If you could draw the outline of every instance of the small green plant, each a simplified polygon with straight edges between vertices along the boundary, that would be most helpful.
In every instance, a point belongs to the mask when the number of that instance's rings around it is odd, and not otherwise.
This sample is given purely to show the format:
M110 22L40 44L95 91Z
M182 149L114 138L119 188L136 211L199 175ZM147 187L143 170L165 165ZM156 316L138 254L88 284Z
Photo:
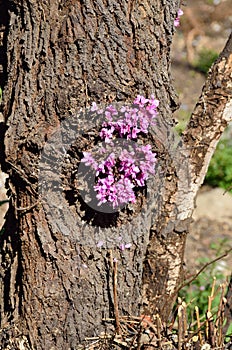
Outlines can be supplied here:
M194 66L195 69L205 74L207 74L214 61L218 58L218 53L213 50L209 49L203 49L199 52L198 57L198 58L195 63Z
M179 296L185 301L188 306L188 316L189 320L194 319L195 306L197 305L199 309L199 313L202 315L205 315L208 307L208 298L211 293L212 289L212 284L214 283L215 294L212 303L212 311L217 310L220 300L220 286L225 280L225 276L221 267L221 260L211 263L209 257L204 257L200 259L199 258L198 262L200 266L208 265L192 282L181 290ZM212 243L210 246L211 251L213 251L216 259L220 257L223 252L229 248L228 240L227 238L216 243Z
M212 269L209 271L207 270L201 273L191 284L191 286L186 286L180 293L180 297L185 300L185 301L188 306L188 316L189 320L193 320L194 318L195 306L197 305L199 309L199 313L202 315L205 315L208 307L208 297L211 293L212 285L214 278L212 275ZM216 279L216 288L219 288L220 283L223 279L223 275L221 273L217 273L215 277ZM220 296L221 295L217 294L214 299L212 305L212 309L216 308L219 303ZM208 263L210 259L206 258L201 260L201 262Z
M175 125L175 130L179 136L180 135L181 135L185 129L187 124L188 120L180 120L176 126Z
M222 139L219 143L213 156L209 166L205 181L209 185L215 187L220 187L227 190L231 192L232 182L232 144L230 139Z

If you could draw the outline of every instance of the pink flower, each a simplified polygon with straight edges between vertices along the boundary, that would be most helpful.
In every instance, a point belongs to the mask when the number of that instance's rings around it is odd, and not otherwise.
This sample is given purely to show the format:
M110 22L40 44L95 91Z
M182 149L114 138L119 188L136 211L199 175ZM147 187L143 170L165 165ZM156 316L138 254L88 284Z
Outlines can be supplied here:
M142 107L148 102L150 101L143 96L139 95L138 95L134 101L134 104L137 105L141 106Z
M97 162L95 160L91 154L92 153L87 152L83 152L84 157L83 157L81 161L85 163L87 166L91 166L96 170L98 166Z
M111 113L111 115L118 115L118 111L117 110L113 105L110 105L106 107L106 111Z
M106 128L102 128L100 132L100 135L101 139L104 139L106 143L110 141L110 138L111 140L113 136L112 135L115 129L112 125L110 128L111 129Z
M175 27L179 27L180 23L180 18L177 17L174 21L174 25Z
M184 15L183 14L183 11L180 9L178 9L178 11L176 19L174 21L174 26L177 27L180 25L180 16Z
M121 243L123 244L120 244L119 248L123 251L126 249L130 249L132 245L131 243L126 243L128 244Z
M132 244L131 243L127 243L126 245L125 243L125 249L127 249L131 248Z
M137 133L138 135L140 131L141 130L135 127L133 128L132 129L131 134L131 138L134 139L138 138L137 137Z
M108 111L106 111L105 114L106 119L110 121L112 121L112 117L110 112ZM106 124L105 122L104 124Z
M136 144L128 150L122 147L119 156L112 152L105 159L97 163L92 154L87 152L83 152L84 155L83 162L96 170L96 185L93 187L96 192L96 198L99 200L98 205L108 202L113 208L130 203L135 203L136 199L136 188L145 186L145 182L152 173L153 175L156 161L156 154L152 152L152 148L149 144L144 146ZM100 138L106 142L106 147L101 146L98 150L98 155L102 153L106 155L110 145L114 146L112 141L114 137L119 137L129 139L137 139L141 133L147 134L149 127L155 124L155 118L157 114L157 108L160 102L151 95L150 99L146 99L144 96L138 95L134 101L135 107L124 106L120 108L119 113L114 106L110 105L104 111L99 109L94 101L90 110L105 114L105 120L100 131ZM178 19L183 13L181 9L178 13ZM127 248L125 244L122 244L122 250ZM117 120L113 119L114 116L119 116ZM128 243L128 248L130 247L130 243Z
M93 112L98 110L99 109L96 103L97 102L93 102L91 108L89 109Z
M120 181L118 181L116 185L117 193L118 200L119 204L126 204L130 202L133 203L135 203L136 199L135 194L133 190L134 186L131 181L127 178L121 178Z
M141 118L140 121L140 127L142 132L144 133L148 133L149 122L150 121L145 118Z
M153 94L152 96L151 94L151 97L149 101L149 103L153 108L157 108L159 105L159 100L155 99Z
M116 124L116 128L119 133L119 136L122 137L130 132L131 126L127 123L123 122L125 121L119 120Z

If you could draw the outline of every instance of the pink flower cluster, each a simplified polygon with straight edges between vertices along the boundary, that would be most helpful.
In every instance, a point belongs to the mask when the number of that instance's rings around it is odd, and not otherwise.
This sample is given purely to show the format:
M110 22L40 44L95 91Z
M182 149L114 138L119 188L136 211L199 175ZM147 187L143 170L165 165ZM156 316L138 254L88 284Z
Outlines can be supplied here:
M108 142L115 136L122 138L133 139L137 139L138 133L148 133L148 127L153 124L155 118L157 114L157 108L160 102L153 97L155 96L151 96L151 99L147 99L142 96L138 95L134 102L134 107L124 106L118 111L115 107L111 105L106 108L105 113L106 121L102 124L103 127L100 132L100 138ZM94 104L91 110L97 111L97 105ZM114 120L115 116L117 116L117 120Z
M174 21L174 26L177 27L180 25L180 18L183 14L183 11L180 9L179 8L176 19Z
M140 145L134 142L127 148L121 147L118 154L111 151L107 158L99 162L90 152L83 152L84 157L82 160L86 165L92 167L96 172L96 184L93 189L97 192L96 196L99 201L98 205L109 202L114 208L130 203L135 203L136 199L136 195L135 190L144 186L150 174L154 174L154 168L156 161L156 154L152 153L151 145ZM154 124L154 120L157 114L157 109L159 102L152 95L150 100L139 95L134 101L133 107L124 106L119 111L111 105L105 109L105 113L106 121L103 122L100 132L100 137L109 145L113 146L113 138L119 138L137 140L138 134L147 134L149 126ZM91 110L98 113L99 110L96 104L94 103ZM100 150L106 152L106 148ZM117 120L113 119L117 116Z

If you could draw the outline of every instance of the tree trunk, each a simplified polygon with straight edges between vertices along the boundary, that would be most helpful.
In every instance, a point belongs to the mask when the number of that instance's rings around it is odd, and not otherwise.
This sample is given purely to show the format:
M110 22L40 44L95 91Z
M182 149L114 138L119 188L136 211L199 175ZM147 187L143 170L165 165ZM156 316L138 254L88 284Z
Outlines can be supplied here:
M167 321L182 277L183 259L185 240L194 205L194 197L202 181L211 155L219 137L231 116L229 77L231 70L231 50L220 59L206 85L205 92L182 140L177 137L173 131L172 113L178 106L170 74L170 47L174 30L173 24L178 8L179 1L168 2L161 0L139 2L118 0L107 3L100 0L91 1L20 1L4 1L4 9L9 11L7 30L7 56L4 63L5 75L3 111L5 118L4 158L1 165L9 175L10 205L3 235L1 239L1 312L2 344L18 348L20 343L32 349L74 349L87 337L101 334L107 326L101 320L115 316L115 310L118 306L120 315L138 315L142 313L159 313L163 321ZM80 113L95 101L99 104L109 104L115 102L130 104L138 93L148 97L153 93L160 102L158 120L150 135L159 160L155 175L147 185L147 191L130 211L127 207L119 213L99 213L86 205L75 187L75 176L80 160L80 152L92 143L90 135L100 125L89 119L89 113ZM117 262L118 305L115 304L113 283L115 258ZM130 249L123 250L119 248L120 242L132 244ZM217 104L211 102L216 89ZM102 248L98 244L99 240L104 242Z

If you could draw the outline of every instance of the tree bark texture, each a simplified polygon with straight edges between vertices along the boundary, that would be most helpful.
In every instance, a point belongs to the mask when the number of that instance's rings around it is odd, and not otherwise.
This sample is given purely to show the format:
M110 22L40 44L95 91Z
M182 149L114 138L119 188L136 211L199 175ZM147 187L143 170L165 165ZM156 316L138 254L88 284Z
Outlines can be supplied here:
M220 58L210 76L198 106L192 117L183 140L177 138L173 131L172 113L178 106L170 74L170 48L174 31L173 24L179 5L179 1L109 1L50 1L14 0L4 2L4 8L9 10L9 22L7 26L7 55L4 65L6 77L4 91L3 111L5 120L3 169L9 173L9 190L11 201L3 234L1 238L1 334L2 344L9 345L33 349L75 349L86 337L97 335L106 330L102 320L114 316L115 308L113 294L113 258L118 260L118 306L120 315L138 315L144 312L154 314L158 312L163 320L167 321L182 274L184 244L194 204L194 198L206 171L207 164L219 138L231 116L231 51ZM158 126L150 135L159 160L155 177L151 179L147 193L132 211L125 211L119 215L113 214L101 215L89 209L79 198L75 199L72 177L80 159L79 151L88 145L87 133L95 128L85 113L77 113L95 101L100 104L117 102L130 103L138 93L149 96L153 93L160 100ZM73 115L77 115L74 127L83 131L68 150L69 137L60 134L60 126L66 124L66 131L73 130ZM132 244L131 248L123 251L111 242L120 236ZM38 184L42 172L49 179L45 196L41 195ZM97 248L97 242L105 236L105 245ZM213 93L215 89L218 99L215 107L213 101ZM69 159L64 158L63 145L68 151ZM41 169L41 153L44 160L49 159ZM55 186L62 186L62 191L54 191Z

